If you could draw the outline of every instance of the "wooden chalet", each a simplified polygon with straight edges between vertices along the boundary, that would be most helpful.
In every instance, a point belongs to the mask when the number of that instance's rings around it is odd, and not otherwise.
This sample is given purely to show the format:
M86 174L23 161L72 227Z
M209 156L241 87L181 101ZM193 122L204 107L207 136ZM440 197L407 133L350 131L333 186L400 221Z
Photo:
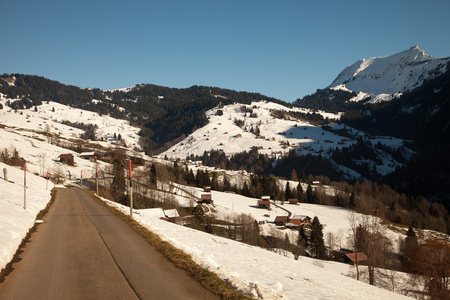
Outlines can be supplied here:
M298 204L298 199L296 198L289 198L288 200L289 204Z
M201 198L200 203L211 204L213 202L212 197L212 195L210 194L201 194Z
M360 252L356 253L348 253L344 255L343 260L343 261L347 263L356 264L356 262L359 264L364 264L367 260L368 259L367 255L363 252Z
M311 226L311 218L305 215L294 215L293 217L289 218L288 222L285 225L286 227L295 228L305 227L308 228Z
M286 216L277 216L274 221L275 225L279 226L283 226L286 225L286 224L289 220L290 219Z
M257 203L257 207L259 208L263 208L270 209L270 196L262 196L260 200Z
M203 186L203 191L207 193L210 193L211 191L211 186Z
M59 158L60 162L68 165L74 165L74 157L73 155L69 153L70 154L63 154L59 155Z
M257 202L257 206L258 208L262 208L269 209L270 207L270 201L268 200L260 200Z
M80 154L80 158L92 161L96 161L96 156L95 152L83 152L81 153Z

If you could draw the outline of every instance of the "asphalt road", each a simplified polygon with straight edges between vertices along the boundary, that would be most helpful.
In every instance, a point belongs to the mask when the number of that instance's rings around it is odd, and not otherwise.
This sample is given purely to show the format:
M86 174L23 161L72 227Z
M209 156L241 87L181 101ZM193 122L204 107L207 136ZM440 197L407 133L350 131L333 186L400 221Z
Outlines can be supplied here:
M13 269L0 284L0 299L174 299L218 299L180 269L178 269L150 245L124 222L90 197L87 192L74 188L58 189L54 203L43 219L45 223L39 224L13 265Z

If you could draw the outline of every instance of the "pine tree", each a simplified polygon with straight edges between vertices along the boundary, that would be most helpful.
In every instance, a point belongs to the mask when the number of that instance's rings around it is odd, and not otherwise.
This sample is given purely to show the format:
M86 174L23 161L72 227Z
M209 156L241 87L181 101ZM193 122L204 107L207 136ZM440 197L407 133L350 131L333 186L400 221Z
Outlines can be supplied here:
M246 181L245 181L243 186L241 194L244 196L249 197L250 195L250 193L248 185Z
M285 200L287 200L291 198L291 192L290 188L289 181L286 182L285 191Z
M155 187L156 187L157 183L157 172L154 164L152 164L150 170L149 178L150 182L151 185Z
M214 190L218 190L219 188L218 174L217 172L213 172L212 175L211 188Z
M401 241L399 254L400 260L405 271L410 272L412 267L411 260L412 255L416 248L419 246L416 234L413 228L410 226L406 234L406 238L402 241Z
M317 216L316 215L313 219L311 229L310 237L309 241L310 245L311 253L314 257L319 258L323 258L325 257L325 253L326 251L323 236L323 227L320 222Z
M306 182L307 180L306 173L305 175L304 171L302 171L301 178L302 182Z
M293 169L291 173L291 180L294 181L298 181L298 177L297 173L295 169Z
M356 205L355 195L353 191L350 196L349 203L351 209L353 209L357 206Z
M299 203L303 203L305 201L305 197L303 189L301 185L301 184L300 182L297 186L297 198Z
M317 194L317 192L313 190L311 185L309 183L306 193L306 202L308 203L317 204L319 202Z
M126 204L127 201L125 193L126 187L125 181L124 166L123 160L118 157L116 157L113 162L113 172L114 176L111 188L112 189L112 193L115 201L122 204Z

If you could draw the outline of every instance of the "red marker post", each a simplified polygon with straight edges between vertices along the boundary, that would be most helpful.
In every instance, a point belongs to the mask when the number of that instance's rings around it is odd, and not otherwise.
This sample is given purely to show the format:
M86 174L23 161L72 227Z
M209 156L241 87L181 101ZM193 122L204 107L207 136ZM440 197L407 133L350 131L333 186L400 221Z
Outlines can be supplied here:
M130 194L130 216L132 219L133 215L133 199L132 182L132 170L131 159L129 162L129 176Z
M26 211L26 161L24 161L24 208Z

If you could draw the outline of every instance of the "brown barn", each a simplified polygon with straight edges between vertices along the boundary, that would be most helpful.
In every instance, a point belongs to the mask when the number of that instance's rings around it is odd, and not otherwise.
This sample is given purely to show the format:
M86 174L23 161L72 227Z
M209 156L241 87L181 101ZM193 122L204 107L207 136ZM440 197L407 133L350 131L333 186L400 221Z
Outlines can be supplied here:
M94 152L84 152L80 153L80 158L87 159L85 160L90 160L92 162L96 161L96 153Z
M211 192L211 186L203 186L203 191L208 193Z
M289 220L287 216L277 216L274 221L275 225L280 226L284 226L288 221Z
M200 203L204 203L209 204L213 202L212 197L212 195L210 194L201 194L201 199Z
M289 219L289 223L286 225L289 225L289 227L310 227L311 225L311 218L305 215L294 215L293 217Z
M258 208L264 208L268 209L270 208L270 204L269 200L259 200L257 203Z
M288 199L289 204L298 204L298 199L296 198L292 198Z
M357 261L359 265L360 264L366 262L368 258L366 254L362 252L357 252L359 253L349 253L345 254L344 258L344 262L355 264Z
M74 157L73 155L69 153L70 154L63 154L59 155L60 162L61 162L68 165L74 165Z

